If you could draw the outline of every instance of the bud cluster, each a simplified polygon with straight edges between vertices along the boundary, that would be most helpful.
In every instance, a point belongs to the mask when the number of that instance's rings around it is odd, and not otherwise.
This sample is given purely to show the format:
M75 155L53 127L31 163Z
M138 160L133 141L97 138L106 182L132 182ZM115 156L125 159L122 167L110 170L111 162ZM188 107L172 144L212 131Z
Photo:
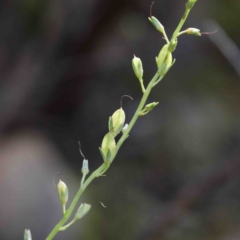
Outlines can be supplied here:
M124 127L125 119L125 113L123 109L122 108L122 98L124 97L128 97L132 100L133 100L131 97L127 95L123 95L121 99L121 107L117 110L109 117L108 126L109 131L104 137L100 148L99 149L105 163L109 166L113 160L117 152L117 148L115 140L116 136L122 131L122 133L127 130L128 124L127 125L126 123Z

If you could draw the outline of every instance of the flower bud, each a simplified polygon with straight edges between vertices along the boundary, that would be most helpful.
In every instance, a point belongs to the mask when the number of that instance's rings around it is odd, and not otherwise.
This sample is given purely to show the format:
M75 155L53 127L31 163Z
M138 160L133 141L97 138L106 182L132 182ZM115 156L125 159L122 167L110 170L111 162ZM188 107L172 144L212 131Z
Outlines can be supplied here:
M86 176L89 172L88 164L88 160L84 159L83 162L81 172L82 170L82 174Z
M139 116L144 116L150 112L153 108L159 104L159 102L152 102L154 103L147 104L144 108L140 113Z
M186 31L187 34L192 35L201 36L200 30L195 28L188 28Z
M111 162L115 155L116 151L116 145L115 140L111 132L109 132L104 136L100 150L101 153L103 157L104 161Z
M125 121L125 113L123 109L121 108L117 110L113 113L113 114L110 121L112 122L108 125L111 125L108 127L110 127L112 126L111 130L110 128L109 128L109 131L112 133L113 137L116 137L120 132L121 131Z
M153 108L159 104L159 102L153 102L151 103L146 105L145 108L146 110L151 111Z
M25 229L24 234L24 240L32 240L32 238L31 233L29 229Z
M143 69L141 59L137 57L134 55L134 58L132 60L132 67L136 76L139 80L141 80L143 76Z
M66 204L68 200L68 189L66 185L63 181L59 180L59 182L57 186L58 191L60 200L62 204Z
M164 33L164 26L160 23L158 19L153 16L152 16L148 18L149 20L153 25L159 32Z
M165 68L163 72L164 75L172 64L172 56L171 51L170 53L168 49L169 45L170 44L165 44L162 49L161 49L157 58L157 64L158 68L163 67ZM164 64L165 64L165 66L161 66Z
M74 220L78 220L85 216L89 211L91 209L91 205L89 204L83 203L85 204L81 204L76 213L76 214L74 218Z

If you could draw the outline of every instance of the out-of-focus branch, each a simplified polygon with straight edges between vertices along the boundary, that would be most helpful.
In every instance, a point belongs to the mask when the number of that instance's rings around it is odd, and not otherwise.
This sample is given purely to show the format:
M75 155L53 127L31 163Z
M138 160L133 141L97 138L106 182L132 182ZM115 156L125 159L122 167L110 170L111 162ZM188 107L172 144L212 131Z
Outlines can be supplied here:
M217 30L217 34L210 34L208 35L211 40L217 47L219 49L229 62L234 68L240 77L240 50L236 44L233 41L226 33L222 27L214 20L213 19L209 19L204 22L203 27L204 31L212 31Z
M181 189L175 198L170 204L154 225L146 234L143 239L159 240L159 236L160 237L170 228L175 225L188 210L195 205L205 198L210 192L226 182L230 181L240 174L240 153L239 151L232 160L228 160L217 169L209 173L206 177L195 184L188 184Z

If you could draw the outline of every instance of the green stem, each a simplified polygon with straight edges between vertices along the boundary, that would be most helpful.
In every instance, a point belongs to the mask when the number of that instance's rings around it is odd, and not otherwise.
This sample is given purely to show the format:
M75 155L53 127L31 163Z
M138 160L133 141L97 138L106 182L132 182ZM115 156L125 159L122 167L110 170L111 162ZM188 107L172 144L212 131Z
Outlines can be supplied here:
M173 40L177 38L178 34L183 26L190 12L191 8L186 8L185 12L178 25L172 36L171 40Z
M50 233L46 239L47 240L52 240L55 235L57 234L60 229L65 223L69 218L71 215L79 199L86 188L95 178L99 176L101 172L105 170L106 166L104 162L101 166L92 173L80 188L74 198L69 208L66 212L62 219L59 222L53 229Z
M73 219L72 221L64 226L62 226L59 230L59 231L63 231L67 229L69 227L74 223L75 223L76 219Z
M46 239L47 240L52 240L53 238L69 218L71 215L79 199L86 188L94 179L100 175L102 175L108 168L104 162L98 169L94 171L86 181L82 185L78 191L71 204L69 208L66 212L64 216L54 228L51 232ZM141 101L129 125L127 129L124 133L120 139L117 144L117 148L119 151L119 149L128 136L128 135L135 123L139 116L139 114L143 108L148 97L153 87L154 83L158 78L159 76L159 72L157 72L148 85L148 86L142 97Z
M163 32L164 39L166 40L167 44L169 44L169 40L166 34L165 29Z
M75 207L81 196L87 187L95 178L100 176L101 175L105 172L106 172L109 167L110 166L103 163L100 167L93 172L83 184L84 178L82 180L82 184L80 188L74 198L69 208L65 213L63 217L56 226L55 226L46 239L47 240L52 240L57 233L62 230L68 227L72 224L73 224L73 221L63 227L63 226L69 218L71 215ZM126 140L129 135L130 132L137 120L139 116L153 87L163 78L163 74L162 73L163 69L159 68L159 69L149 83L146 89L146 91L144 87L142 82L141 86L143 91L143 95L139 105L130 122L128 127L124 132L122 136L119 140L117 144L117 151L114 158L116 157L117 153L125 140ZM191 6L192 7L186 7L186 10L178 26L174 32L172 36L171 41L176 39L182 27L185 22L188 15L191 9L196 1L192 0L194 1ZM167 42L169 42L168 38L167 37L165 33L164 36Z
M63 215L65 215L66 211L66 204L62 204L63 211Z
M144 106L154 84L157 79L158 79L159 75L159 71L157 71L157 72L149 83L143 95L139 105L132 119L129 124L127 129L124 132L122 136L119 140L117 144L117 151L119 150L121 146L128 136L131 130L138 118L140 113Z
M85 180L86 175L85 173L82 177L80 186L82 186Z
M145 87L144 86L143 79L139 79L141 87L143 94L145 91Z
M188 31L186 30L179 32L177 36L178 37L186 33Z

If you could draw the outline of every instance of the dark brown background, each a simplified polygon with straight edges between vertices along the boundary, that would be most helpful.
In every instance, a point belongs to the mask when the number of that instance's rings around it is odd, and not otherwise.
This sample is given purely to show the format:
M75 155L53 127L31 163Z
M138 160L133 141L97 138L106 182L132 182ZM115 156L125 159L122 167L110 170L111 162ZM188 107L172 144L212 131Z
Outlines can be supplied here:
M147 20L152 1L86 0L24 0L0 1L0 174L0 239L22 239L24 228L30 228L34 239L44 239L61 217L61 208L53 181L57 171L61 172L62 180L68 184L71 200L78 188L81 176L82 157L79 155L77 141L81 140L83 152L89 160L90 170L97 168L102 161L98 148L107 129L108 117L118 108L121 96L127 94L133 96L134 102L124 98L123 105L129 123L141 97L139 84L132 71L131 60L134 53L142 59L146 84L156 71L155 58L164 42L161 36ZM59 233L55 239L120 240L124 239L153 240L229 240L240 239L240 107L240 77L207 35L200 37L181 36L175 55L176 63L164 80L153 91L149 101L160 101L155 110L138 121L105 178L95 179L81 200L93 205L88 215L65 232ZM239 23L240 2L236 0L198 0L184 27L194 27L207 31L213 31L206 21L214 18L236 44L240 46ZM162 23L170 37L184 11L186 0L156 0L152 12ZM222 39L218 31L214 37ZM103 202L107 207L103 208L99 202ZM223 44L228 48L228 42Z

